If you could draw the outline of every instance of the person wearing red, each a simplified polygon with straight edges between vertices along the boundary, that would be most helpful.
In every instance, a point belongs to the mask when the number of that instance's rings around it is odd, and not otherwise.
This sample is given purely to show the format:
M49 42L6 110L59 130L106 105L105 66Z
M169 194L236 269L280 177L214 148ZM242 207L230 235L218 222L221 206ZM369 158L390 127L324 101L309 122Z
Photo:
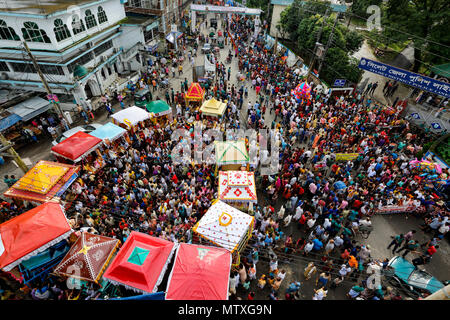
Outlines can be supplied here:
M439 247L438 245L434 246L435 245L430 245L432 246L429 246L427 250L427 254L431 257L433 254L437 252L437 250Z

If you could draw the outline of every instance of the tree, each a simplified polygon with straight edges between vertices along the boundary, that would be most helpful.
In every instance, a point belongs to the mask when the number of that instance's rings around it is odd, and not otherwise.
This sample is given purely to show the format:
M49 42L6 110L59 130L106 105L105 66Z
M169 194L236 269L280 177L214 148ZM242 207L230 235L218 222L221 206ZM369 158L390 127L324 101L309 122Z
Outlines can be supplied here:
M381 6L381 5L383 1L381 0L352 0L354 1L349 1L347 2L352 2L352 4L350 8L350 12L356 16L360 17L358 18L366 19L371 15L367 13L367 8L372 5L374 5Z
M450 34L448 31L448 27L450 12L450 1L446 0L390 0L387 4L382 16L383 35L395 42L404 41L410 39L414 42L415 52L415 62L412 70L417 72L425 61L427 66L446 62L445 57L450 56L450 45ZM445 46L440 45L438 43L444 44Z

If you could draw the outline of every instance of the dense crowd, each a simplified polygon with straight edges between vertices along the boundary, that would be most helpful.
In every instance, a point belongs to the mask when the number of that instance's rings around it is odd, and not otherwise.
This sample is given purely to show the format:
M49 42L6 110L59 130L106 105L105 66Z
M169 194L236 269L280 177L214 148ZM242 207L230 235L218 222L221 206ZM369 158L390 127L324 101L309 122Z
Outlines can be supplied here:
M319 86L313 85L310 99L297 100L290 92L305 79L267 47L263 36L252 33L251 19L243 18L226 22L235 43L233 63L227 68L212 52L210 58L216 65L216 76L210 84L203 84L207 99L213 96L228 102L227 114L218 121L204 121L210 126L218 128L226 141L226 129L239 127L269 129L279 138L279 165L277 174L262 176L256 168L259 202L253 210L256 222L252 238L241 256L241 264L230 274L230 299L252 300L264 293L268 299L304 300L301 295L302 282L315 278L314 294L306 299L322 300L332 290L344 283L352 284L347 296L351 299L402 299L398 292L389 286L376 286L368 280L374 271L387 269L388 258L379 260L372 258L370 246L363 244L357 234L362 230L372 230L371 216L375 210L384 206L409 204L424 211L419 213L424 219L423 230L432 231L431 240L421 244L415 238L416 230L387 239L386 246L394 252L419 252L414 265L429 263L449 228L449 213L427 178L408 164L421 152L422 146L430 138L421 132L412 130L409 123L400 116L401 109L389 110L372 99L373 88L347 96L331 96ZM183 60L191 61L197 53L182 42L180 53L153 59L137 83L130 84L128 89L132 92L148 87L151 101L163 97L176 111L176 121L156 123L149 121L130 133L130 140L120 139L116 146L103 153L105 166L94 174L84 171L81 175L84 185L75 182L73 189L80 194L67 213L73 229L114 237L124 242L132 230L138 231L175 242L200 242L190 230L217 197L217 181L212 164L185 163L175 165L171 158L173 148L180 141L171 141L172 132L178 128L187 129L193 138L193 125L201 119L198 109L185 102L184 95L188 88L187 78L180 83L180 92L166 86L169 78L183 77ZM59 299L97 299L100 288L92 284L86 291L67 290L63 281L49 279L45 282L33 283L30 290L23 286L18 294L9 290L8 298ZM304 262L303 277L287 285L284 293L280 289L286 275L284 265ZM1 211L12 216L23 212L28 208L2 201ZM354 160L336 161L336 153L359 153ZM247 101L246 115L243 106L249 90L255 90L257 101ZM203 150L215 140L205 134L202 141ZM121 107L126 107L123 96L116 92L115 97ZM108 113L114 112L108 97L104 102ZM231 79L231 67L239 70L237 79ZM272 123L264 122L267 112L275 117ZM296 225L296 237L289 231L292 224ZM261 162L270 155L265 153L259 155Z

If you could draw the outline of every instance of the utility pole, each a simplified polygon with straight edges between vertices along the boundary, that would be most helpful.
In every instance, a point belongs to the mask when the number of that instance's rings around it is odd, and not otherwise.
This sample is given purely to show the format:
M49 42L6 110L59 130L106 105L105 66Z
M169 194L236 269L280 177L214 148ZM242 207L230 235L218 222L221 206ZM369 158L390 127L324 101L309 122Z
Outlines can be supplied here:
M331 32L329 36L328 41L323 54L320 60L319 66L318 69L318 74L319 74L328 49L329 49L330 46L333 38L335 28L337 24L340 13L339 11L338 13L337 11L336 16Z
M426 297L424 300L450 300L450 285L447 285L438 291Z
M30 170L29 169L25 163L23 161L19 155L14 149L12 144L5 138L1 132L0 133L0 141L3 146L0 151L7 150L10 155L15 161L16 163L23 172L26 173Z
M24 46L26 51L30 58L40 78L48 95L52 95L52 92L45 78L45 77L41 71L39 66L36 60L32 54L26 42L27 41L23 41ZM52 101L52 103L56 112L64 118L66 122L68 127L70 128L70 124L68 120L64 114L61 110L59 106L56 102Z
M325 14L324 13L322 24L318 34L315 46L313 52L313 56L311 60L310 65L308 69L308 72L306 76L306 81L308 81L310 74L313 69L316 58L316 52L321 35L322 34L326 19L328 14L329 8L327 8Z

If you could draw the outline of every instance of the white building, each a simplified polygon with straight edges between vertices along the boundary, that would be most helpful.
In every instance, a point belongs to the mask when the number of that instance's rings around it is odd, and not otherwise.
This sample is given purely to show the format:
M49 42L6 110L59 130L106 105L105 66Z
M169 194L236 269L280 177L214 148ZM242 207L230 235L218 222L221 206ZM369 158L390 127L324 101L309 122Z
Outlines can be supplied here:
M152 21L146 19L126 18L123 0L56 0L42 4L34 0L3 0L0 13L0 88L39 92L45 93L44 87L23 46L23 41L25 41L36 59L53 93L60 98L82 104L88 99L101 95L110 86L114 87L121 78L141 69L144 61L139 49L145 47L144 33ZM85 74L76 72L79 76L74 76L74 71L77 66L83 66L89 71Z

